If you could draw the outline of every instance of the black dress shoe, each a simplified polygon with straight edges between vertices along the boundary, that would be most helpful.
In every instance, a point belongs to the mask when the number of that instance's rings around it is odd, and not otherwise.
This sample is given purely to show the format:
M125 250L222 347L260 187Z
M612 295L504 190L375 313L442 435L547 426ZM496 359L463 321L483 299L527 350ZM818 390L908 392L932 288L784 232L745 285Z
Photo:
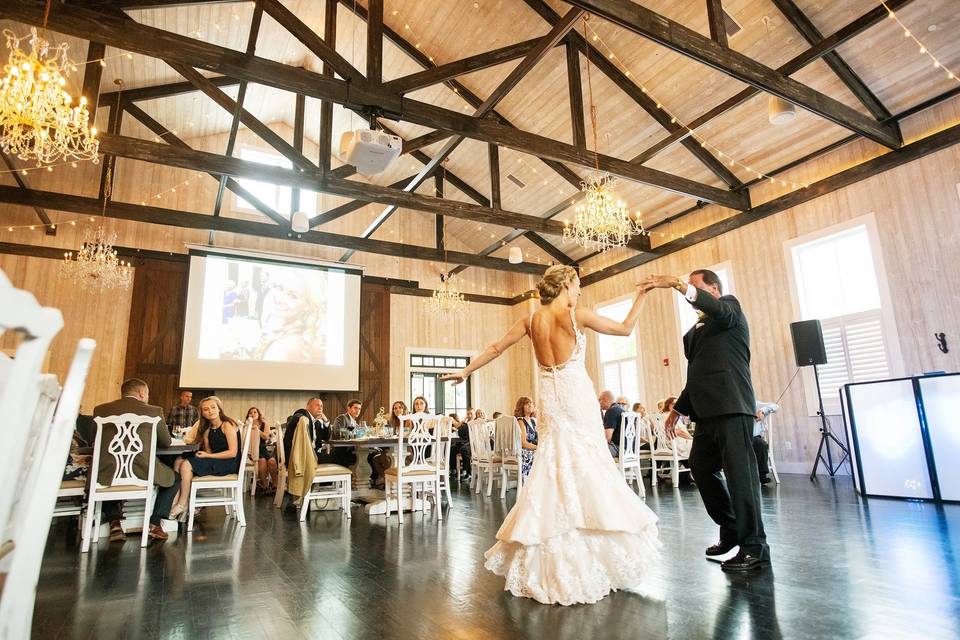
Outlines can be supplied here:
M770 476L769 475L765 475L760 478L760 483L763 484L769 484L772 480Z
M721 542L718 543L707 548L704 554L708 557L722 556L727 554L738 546L736 542L728 543Z
M743 573L762 569L771 565L769 556L759 557L749 553L744 553L740 552L733 558L722 563L721 567L724 572Z

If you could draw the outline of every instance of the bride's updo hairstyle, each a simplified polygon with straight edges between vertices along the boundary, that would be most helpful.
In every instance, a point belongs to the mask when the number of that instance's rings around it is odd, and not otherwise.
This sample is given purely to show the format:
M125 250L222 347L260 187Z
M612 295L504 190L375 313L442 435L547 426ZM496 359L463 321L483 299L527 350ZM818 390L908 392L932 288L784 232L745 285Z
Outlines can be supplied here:
M577 271L572 267L568 265L555 265L548 268L537 285L537 290L540 298L541 304L546 305L551 303L577 276Z

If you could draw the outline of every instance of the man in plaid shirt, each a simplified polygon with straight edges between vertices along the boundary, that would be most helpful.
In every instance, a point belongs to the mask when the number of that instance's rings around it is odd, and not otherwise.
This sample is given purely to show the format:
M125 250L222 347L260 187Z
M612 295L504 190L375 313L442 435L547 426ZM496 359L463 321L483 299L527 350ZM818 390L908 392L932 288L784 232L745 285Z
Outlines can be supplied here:
M172 432L176 432L179 429L185 430L190 428L199 418L198 410L192 404L192 392L188 390L181 390L180 395L180 404L172 408L169 412L166 422Z

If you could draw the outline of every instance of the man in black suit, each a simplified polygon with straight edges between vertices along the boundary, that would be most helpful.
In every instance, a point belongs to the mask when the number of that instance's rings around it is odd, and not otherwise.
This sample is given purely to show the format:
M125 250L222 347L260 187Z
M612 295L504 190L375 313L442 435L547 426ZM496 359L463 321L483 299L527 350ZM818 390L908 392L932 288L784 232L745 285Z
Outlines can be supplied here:
M684 337L684 350L688 361L687 382L665 424L667 438L675 437L675 424L681 416L687 416L697 424L689 460L690 468L708 513L720 527L720 541L706 550L707 557L723 556L739 546L738 555L722 563L723 571L742 572L757 570L770 564L770 555L761 518L760 485L752 442L756 406L750 371L749 327L738 300L732 295L722 295L722 285L717 275L708 269L691 272L688 284L673 276L652 276L645 282L649 288L674 288L700 312L698 322ZM719 476L722 469L727 483Z
M323 411L323 401L318 397L314 396L309 399L304 407L297 410L288 419L285 427L283 441L287 464L290 464L290 454L297 425L301 417L306 417L311 425L311 438L314 444L315 451L319 452L323 443L329 440L331 436L330 423Z

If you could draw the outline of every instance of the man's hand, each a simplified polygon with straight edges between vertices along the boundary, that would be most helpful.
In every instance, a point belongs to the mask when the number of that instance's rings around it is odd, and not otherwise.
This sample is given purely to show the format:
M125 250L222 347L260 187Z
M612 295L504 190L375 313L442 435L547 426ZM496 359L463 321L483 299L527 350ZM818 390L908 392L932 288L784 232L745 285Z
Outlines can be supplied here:
M672 441L677 437L676 432L676 425L681 416L677 411L671 410L665 422L665 434L668 439Z
M640 283L641 285L646 285L647 289L660 288L679 288L682 283L679 278L671 275L652 275Z
M762 409L757 409L756 413L755 414L755 421L760 423L763 419L763 413Z
M439 379L441 382L452 381L454 385L460 384L466 380L469 376L464 370L460 370L462 371L442 375Z

